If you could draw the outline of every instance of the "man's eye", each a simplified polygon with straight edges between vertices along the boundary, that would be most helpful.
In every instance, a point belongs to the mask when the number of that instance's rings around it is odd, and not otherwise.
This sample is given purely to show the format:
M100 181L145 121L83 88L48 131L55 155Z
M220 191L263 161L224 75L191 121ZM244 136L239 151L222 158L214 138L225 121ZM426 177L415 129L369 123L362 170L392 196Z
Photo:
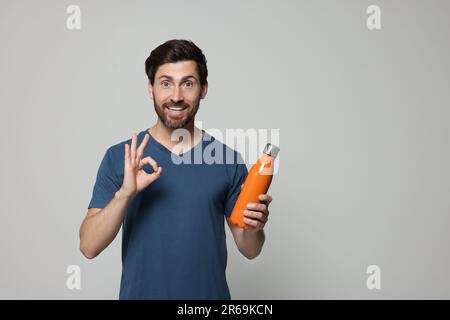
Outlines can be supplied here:
M185 87L190 88L193 86L192 82L186 82L184 83Z
M164 82L161 82L161 85L164 87L168 87L169 85L170 84L166 81L162 81Z

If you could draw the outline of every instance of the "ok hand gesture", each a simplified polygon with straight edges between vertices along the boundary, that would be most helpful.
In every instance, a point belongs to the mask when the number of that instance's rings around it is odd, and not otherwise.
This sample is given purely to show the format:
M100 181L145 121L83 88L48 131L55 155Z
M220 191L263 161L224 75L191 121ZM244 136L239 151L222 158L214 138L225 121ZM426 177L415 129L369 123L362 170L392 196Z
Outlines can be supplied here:
M137 136L135 132L132 137L131 150L129 145L125 143L124 172L124 177L122 186L120 190L121 195L128 197L133 197L160 177L162 173L162 167L158 166L155 160L149 156L142 158L144 150L149 140L149 134L146 134L139 147L136 150L137 140ZM153 169L153 173L149 174L143 170L144 164L149 164Z

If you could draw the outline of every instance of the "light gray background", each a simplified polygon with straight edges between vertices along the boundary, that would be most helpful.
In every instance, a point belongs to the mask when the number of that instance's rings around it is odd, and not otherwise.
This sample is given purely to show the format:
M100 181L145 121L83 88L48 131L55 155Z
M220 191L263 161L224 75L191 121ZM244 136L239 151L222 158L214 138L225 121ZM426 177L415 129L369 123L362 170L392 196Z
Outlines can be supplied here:
M446 1L72 1L0 1L0 132L1 146L0 298L117 299L120 279L120 236L96 260L86 260L79 251L78 229L87 209L98 167L106 148L152 125L157 120L148 95L143 63L151 50L169 38L192 39L207 54L210 90L197 116L205 128L280 128L280 167L271 189L271 218L265 229L267 238L262 254L256 260L247 260L237 250L227 227L229 259L227 273L232 298L277 299L346 298L450 298L449 172L449 57L450 3ZM382 31L369 31L366 27L366 7L372 3L382 7ZM66 289L66 266L74 264L82 268L82 288L78 292ZM372 264L380 265L382 289L374 292L366 289L366 267ZM81 8L82 28L78 31L66 30L67 5L78 4Z

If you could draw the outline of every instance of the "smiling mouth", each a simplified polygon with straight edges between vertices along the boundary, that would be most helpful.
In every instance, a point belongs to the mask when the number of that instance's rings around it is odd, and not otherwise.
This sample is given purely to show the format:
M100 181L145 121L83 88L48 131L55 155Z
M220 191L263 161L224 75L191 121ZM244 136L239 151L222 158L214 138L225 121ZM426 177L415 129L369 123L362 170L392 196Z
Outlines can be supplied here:
M188 107L184 106L182 107L166 107L169 109L173 111L182 111L186 109Z

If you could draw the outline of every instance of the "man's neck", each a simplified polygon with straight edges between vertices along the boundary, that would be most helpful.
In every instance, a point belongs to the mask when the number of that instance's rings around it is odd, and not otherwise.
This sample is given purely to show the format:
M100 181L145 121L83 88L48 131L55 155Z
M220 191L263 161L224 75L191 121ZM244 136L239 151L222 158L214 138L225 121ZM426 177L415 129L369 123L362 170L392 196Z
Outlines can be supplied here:
M184 139L181 141L177 141L175 138L180 135L174 135L174 141L172 138L172 134L176 129L166 127L158 117L157 123L149 129L149 133L160 143L170 150L173 150L175 146L180 147L180 143L181 144L183 152L185 152L189 150L197 144L202 138L202 130L194 126L194 120L188 123L183 129L188 130L190 139Z

